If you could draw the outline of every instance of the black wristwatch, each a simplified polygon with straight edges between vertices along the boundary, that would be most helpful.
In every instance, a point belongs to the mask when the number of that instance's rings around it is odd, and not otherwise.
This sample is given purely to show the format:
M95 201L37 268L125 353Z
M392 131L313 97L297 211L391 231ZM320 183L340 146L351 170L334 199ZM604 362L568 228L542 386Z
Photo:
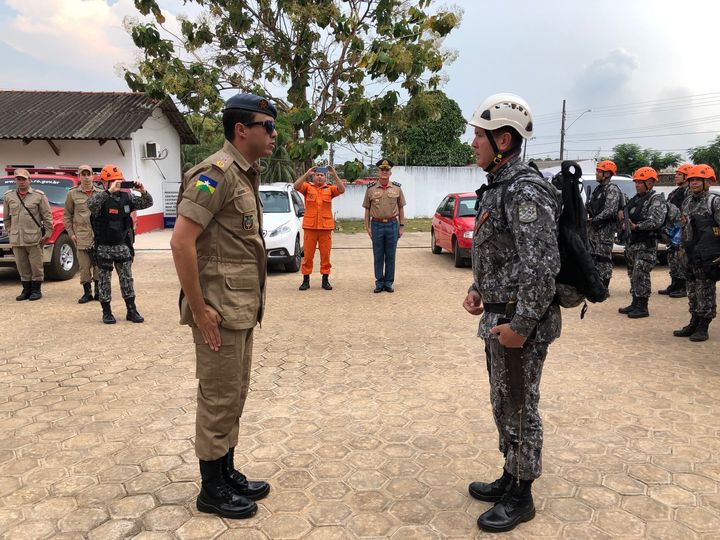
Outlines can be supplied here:
M400 223L399 225L400 227L404 227L404 223Z

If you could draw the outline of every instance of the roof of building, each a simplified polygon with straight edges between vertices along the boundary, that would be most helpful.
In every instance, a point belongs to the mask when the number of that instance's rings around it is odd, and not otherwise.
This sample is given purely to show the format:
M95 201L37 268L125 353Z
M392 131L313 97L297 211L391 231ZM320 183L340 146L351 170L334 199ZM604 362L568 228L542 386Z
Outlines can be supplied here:
M159 101L143 93L56 91L25 91L1 90L0 95L0 139L49 140L128 140L134 132L140 129L156 108L160 108L177 131L183 144L197 144L197 139L182 115L169 97Z

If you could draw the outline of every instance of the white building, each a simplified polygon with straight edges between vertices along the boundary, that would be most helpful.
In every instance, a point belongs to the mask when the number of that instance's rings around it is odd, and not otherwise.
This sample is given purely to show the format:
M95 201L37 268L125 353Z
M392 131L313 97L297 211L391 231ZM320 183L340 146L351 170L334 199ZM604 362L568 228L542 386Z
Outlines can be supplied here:
M73 168L87 162L97 173L106 164L113 164L121 168L127 179L140 179L154 198L153 206L138 213L137 233L164 227L165 207L170 217L174 217L174 195L169 195L165 205L164 184L172 185L172 192L176 194L178 182L182 180L181 144L196 144L197 140L181 114L170 99L157 101L142 93L119 93L44 91L0 91L0 167Z

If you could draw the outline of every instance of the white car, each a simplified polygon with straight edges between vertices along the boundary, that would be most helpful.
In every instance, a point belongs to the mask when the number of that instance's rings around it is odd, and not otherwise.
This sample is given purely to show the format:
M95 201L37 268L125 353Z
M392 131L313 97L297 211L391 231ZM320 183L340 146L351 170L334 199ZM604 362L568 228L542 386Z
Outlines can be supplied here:
M266 244L267 262L272 263L282 264L287 272L296 272L300 269L303 253L303 239L301 219L305 211L303 197L288 183L274 183L273 184L261 185L259 189L263 205L263 236Z

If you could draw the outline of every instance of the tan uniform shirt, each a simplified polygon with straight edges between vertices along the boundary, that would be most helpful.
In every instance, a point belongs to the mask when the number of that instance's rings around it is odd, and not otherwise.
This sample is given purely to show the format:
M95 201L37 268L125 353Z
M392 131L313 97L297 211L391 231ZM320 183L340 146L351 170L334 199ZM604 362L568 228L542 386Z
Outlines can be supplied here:
M252 328L263 319L266 273L266 259L265 244L262 235L262 204L259 195L259 176L251 165L233 145L226 141L222 149L186 173L180 191L177 213L201 226L203 230L196 243L200 282L205 302L218 311L222 318L221 327L233 330ZM181 291L180 308L182 324L194 325L193 316Z
M78 186L73 188L68 192L65 203L64 216L64 225L66 230L70 236L75 235L77 239L77 249L85 249L89 248L93 241L93 232L90 220L91 213L87 205L89 196ZM103 190L95 185L91 186L90 196Z
M9 232L10 246L31 246L38 245L43 239L40 228L36 222L45 226L45 239L49 239L53 232L53 225L52 212L46 196L42 191L31 188L30 187L21 204L20 198L16 190L9 190L4 197L4 226ZM35 220L31 217L30 213L34 216ZM27 210L23 206L23 202Z
M379 182L374 182L368 186L363 203L364 208L369 209L371 218L378 219L392 219L398 217L400 208L406 204L403 192L399 184L390 181L387 186L383 187Z

